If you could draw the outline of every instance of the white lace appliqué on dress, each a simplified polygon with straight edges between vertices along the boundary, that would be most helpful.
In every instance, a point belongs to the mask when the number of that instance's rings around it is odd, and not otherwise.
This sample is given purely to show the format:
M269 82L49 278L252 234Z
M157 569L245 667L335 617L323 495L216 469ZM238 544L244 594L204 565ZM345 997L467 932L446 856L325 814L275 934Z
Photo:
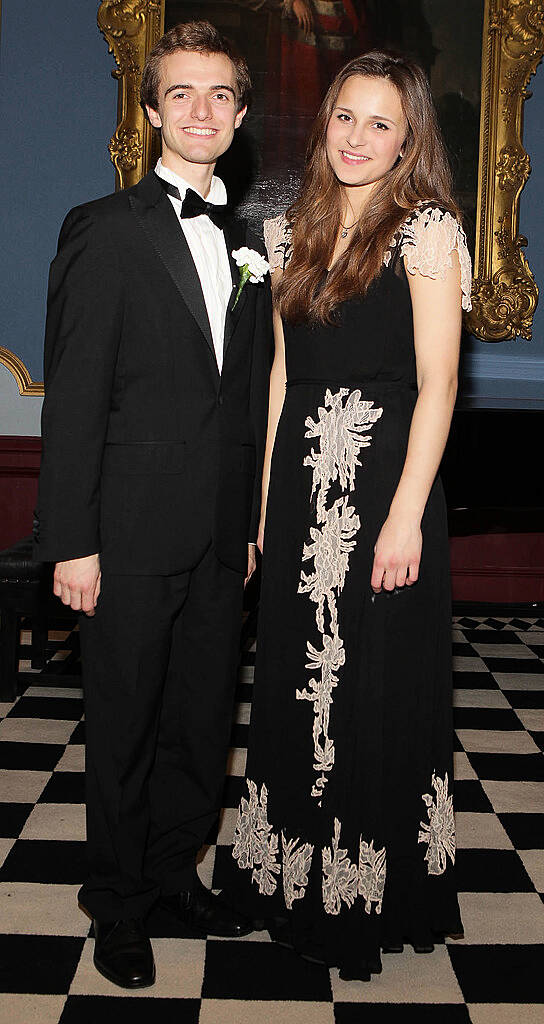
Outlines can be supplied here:
M314 847L308 843L301 843L299 838L287 840L282 831L283 869L283 885L286 908L291 909L295 900L304 898Z
M351 862L347 854L347 850L339 848L340 831L341 827L339 820L335 818L334 823L334 836L332 841L331 848L325 847L322 852L323 870L323 877L322 884L324 908L327 913L336 915L340 913L342 900L352 907L358 894L358 869L357 864Z
M452 795L448 795L448 773L443 781L433 773L432 778L432 786L435 791L435 801L431 794L423 794L422 798L427 807L428 823L420 822L421 829L418 835L418 842L428 843L428 848L425 855L429 875L439 875L444 873L447 865L447 855L455 864L455 827Z
M349 504L349 494L354 488L356 467L361 466L359 455L361 449L370 445L370 435L366 433L381 416L384 410L373 408L373 402L361 400L361 391L342 388L335 395L327 388L323 407L319 408L317 422L310 417L306 419L306 438L318 438L320 442L304 460L304 465L313 470L312 497L316 496L316 525L310 527L310 541L304 545L302 561L314 562L310 572L302 569L298 590L299 594L307 594L316 605L316 624L322 639L322 648L307 641L307 668L314 673L309 681L309 687L296 691L296 699L310 701L314 706L313 740L314 746L314 770L319 774L310 791L321 807L322 793L335 760L334 742L329 735L330 706L333 702L332 692L339 680L337 673L345 661L345 651L338 627L337 598L344 586L349 566L349 556L356 544L355 536L360 528L360 519L353 506ZM331 485L337 481L343 493L327 508L327 499ZM328 625L326 624L325 607L328 611Z
M267 807L268 791L263 782L259 798L256 783L248 779L249 800L242 798L239 809L234 838L232 855L238 862L240 868L253 868L252 881L256 883L261 894L272 895L277 887L276 875L280 873L280 865L277 858L278 850L278 835L271 832L273 827L269 824Z
M449 212L437 207L420 207L401 227L384 256L385 266L389 265L392 255L392 248L400 244L400 255L404 258L407 272L413 275L417 270L422 276L444 280L447 269L452 267L452 254L455 250L458 256L461 276L462 308L468 312L471 308L472 266L464 232L459 223Z
M385 848L375 851L373 839L369 844L360 839L358 892L365 900L365 910L367 914L371 914L372 903L376 903L376 914L381 913L386 874L386 852Z

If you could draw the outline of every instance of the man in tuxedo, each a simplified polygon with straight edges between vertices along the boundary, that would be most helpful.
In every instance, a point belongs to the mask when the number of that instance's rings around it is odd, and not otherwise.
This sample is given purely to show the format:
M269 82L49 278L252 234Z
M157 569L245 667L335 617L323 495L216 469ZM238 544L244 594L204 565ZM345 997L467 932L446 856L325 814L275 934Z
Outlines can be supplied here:
M65 219L50 276L45 351L46 394L43 413L43 456L35 530L35 557L56 563L53 587L64 603L81 612L80 627L86 712L88 876L79 899L94 920L96 968L119 986L138 987L153 984L155 973L151 946L143 925L147 913L157 900L195 933L237 936L250 932L252 924L203 887L196 872L196 856L219 812L232 713L244 581L252 573L260 503L260 475L266 429L268 380L272 351L269 279L249 281L236 299L240 274L232 253L245 246L261 251L244 222L229 214L224 183L213 174L217 158L228 149L246 111L251 84L246 63L208 22L191 22L166 32L146 61L141 98L151 124L162 134L162 154L156 168L135 187L73 209Z

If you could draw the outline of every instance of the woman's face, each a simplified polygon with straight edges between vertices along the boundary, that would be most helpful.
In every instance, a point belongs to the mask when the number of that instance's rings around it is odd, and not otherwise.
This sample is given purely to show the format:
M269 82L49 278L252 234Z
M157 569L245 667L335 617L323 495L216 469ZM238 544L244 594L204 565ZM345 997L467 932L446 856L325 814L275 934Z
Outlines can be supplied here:
M338 180L347 187L373 186L393 167L401 153L407 130L407 125L399 94L395 86L387 79L354 75L343 84L328 124L326 138L326 149L329 162Z

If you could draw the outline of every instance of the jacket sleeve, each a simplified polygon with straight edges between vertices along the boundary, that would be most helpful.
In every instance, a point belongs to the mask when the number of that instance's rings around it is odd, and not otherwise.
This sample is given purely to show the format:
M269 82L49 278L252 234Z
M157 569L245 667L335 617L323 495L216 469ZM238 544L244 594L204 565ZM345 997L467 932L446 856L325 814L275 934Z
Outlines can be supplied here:
M108 235L108 219L94 217L87 206L69 212L61 230L57 254L50 268L44 359L45 398L42 415L42 460L34 532L34 557L42 561L57 561L80 557L100 551L100 470L111 402L122 325L123 283L117 257Z
M261 507L262 477L268 417L269 381L274 352L272 313L272 300L269 274L257 298L253 363L252 368L251 399L251 410L254 429L256 452L256 471L250 524L249 543L255 543L257 539Z

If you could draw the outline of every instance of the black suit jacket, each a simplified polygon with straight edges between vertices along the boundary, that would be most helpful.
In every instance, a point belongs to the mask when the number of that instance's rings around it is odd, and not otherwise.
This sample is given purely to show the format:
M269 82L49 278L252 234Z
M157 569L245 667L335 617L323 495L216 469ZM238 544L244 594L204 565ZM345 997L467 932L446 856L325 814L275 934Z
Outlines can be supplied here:
M100 551L102 566L111 573L166 574L184 571L196 564L211 540L221 561L240 572L247 568L247 542L256 539L260 500L260 480L266 428L269 371L272 355L270 283L246 284L235 309L231 310L240 273L229 253L245 244L262 252L262 244L248 233L246 221L232 218L224 232L233 276L233 290L225 325L223 373L218 371L201 285L179 221L155 173L151 171L137 186L71 210L64 223L50 274L45 349L45 397L42 420L43 452L35 527L35 558L46 561L68 560Z

